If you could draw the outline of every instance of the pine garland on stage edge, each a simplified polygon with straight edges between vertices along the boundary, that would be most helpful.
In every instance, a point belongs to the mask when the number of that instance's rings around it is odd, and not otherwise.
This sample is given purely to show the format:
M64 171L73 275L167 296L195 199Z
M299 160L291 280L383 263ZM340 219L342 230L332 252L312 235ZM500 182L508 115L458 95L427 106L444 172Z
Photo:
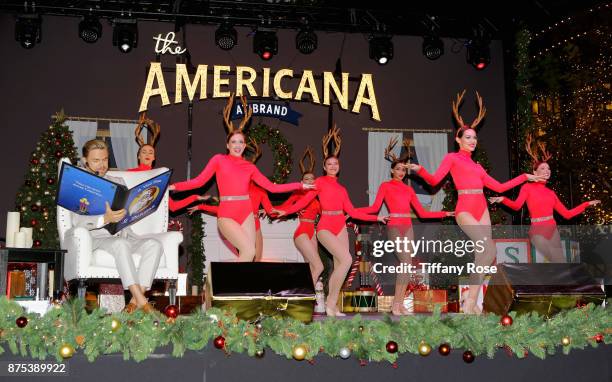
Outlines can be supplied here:
M612 315L609 309L599 306L589 305L565 311L549 319L533 314L517 316L513 313L502 318L491 314L479 316L450 315L441 317L438 310L433 315L407 316L395 322L388 318L380 320L364 320L358 315L348 320L329 319L308 324L293 319L265 318L255 323L239 320L231 313L215 309L186 316L168 319L160 314L145 314L140 311L130 315L126 313L109 315L103 310L96 309L90 314L85 313L83 300L73 299L55 307L42 317L35 314L25 314L22 307L2 296L0 300L0 354L8 348L13 354L40 359L54 357L59 361L79 352L92 362L102 354L122 353L125 360L141 361L147 359L158 347L172 344L174 357L182 357L186 350L202 350L212 341L215 347L226 353L244 353L261 358L268 350L287 358L311 360L320 353L325 353L332 357L353 358L363 363L367 361L386 361L394 363L402 353L428 355L433 347L439 347L440 354L447 355L449 350L462 351L465 362L471 362L475 356L482 355L492 358L501 349L522 359L530 353L541 359L558 353L560 349L567 355L571 350L612 343Z

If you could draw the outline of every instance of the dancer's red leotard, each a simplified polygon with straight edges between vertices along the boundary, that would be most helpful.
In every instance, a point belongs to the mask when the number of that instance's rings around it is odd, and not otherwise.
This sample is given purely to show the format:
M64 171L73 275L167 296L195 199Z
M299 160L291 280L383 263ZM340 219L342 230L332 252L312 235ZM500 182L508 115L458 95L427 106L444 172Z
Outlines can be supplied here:
M202 172L194 179L174 184L175 190L182 191L194 189L202 186L206 183L216 174L217 183L221 200L218 212L218 217L230 218L240 224L242 224L249 214L253 213L253 209L250 198L242 198L249 195L249 186L252 181L268 191L281 193L296 190L302 188L301 183L275 184L271 182L263 175L262 175L254 164L242 158L230 155L216 154L208 163ZM240 197L239 200L223 200L224 197Z
M299 217L300 219L299 224L294 234L294 239L303 234L307 235L310 240L313 237L315 232L315 221L321 210L319 201L315 198L303 209L298 212ZM277 210L284 210L290 208L295 203L305 196L307 192L304 190L297 190L281 205L277 206Z
M346 226L344 212L348 213L353 218L365 221L378 221L377 215L370 215L360 212L352 205L345 187L339 184L336 177L326 176L322 176L315 180L316 190L308 192L302 199L286 210L287 215L304 209L316 196L318 196L322 212L317 227L317 231L326 230L337 236Z
M249 189L249 194L253 209L253 215L255 220L255 224L256 230L261 230L261 225L259 217L259 213L260 205L262 205L269 216L272 212L272 205L268 197L267 192L260 187L251 182Z
M198 200L198 195L192 195L184 199L176 201L169 197L168 203L169 201L168 207L171 212L174 212L181 209L186 207L192 203ZM141 163L138 167L129 169L127 171L131 172L148 171L152 169L152 167Z
M372 206L357 209L362 212L371 214L378 213L384 200L390 214L390 218L387 224L389 226L395 226L400 229L402 236L412 225L412 221L410 216L411 206L420 218L442 218L446 217L446 211L438 211L434 212L425 210L419 200L413 188L401 181L393 179L381 184L377 192L376 198Z
M527 181L527 175L523 174L505 183L501 183L489 176L482 166L474 162L471 158L471 152L464 150L460 150L459 152L447 154L442 161L439 168L433 175L428 173L422 165L418 173L427 183L433 186L437 185L450 171L453 181L457 190L481 190L485 187L497 192L501 193L522 183ZM487 209L487 204L484 194L482 193L464 194L459 194L455 211L456 215L462 212L469 212L478 222Z
M564 219L570 219L580 214L589 206L589 202L585 202L570 210L568 210L560 200L554 191L548 188L544 182L539 182L535 183L529 183L522 186L518 198L514 201L503 196L502 203L513 210L520 210L526 201L531 219L539 220L531 223L529 235L540 235L550 240L556 231L557 226L553 216L553 211L558 212Z

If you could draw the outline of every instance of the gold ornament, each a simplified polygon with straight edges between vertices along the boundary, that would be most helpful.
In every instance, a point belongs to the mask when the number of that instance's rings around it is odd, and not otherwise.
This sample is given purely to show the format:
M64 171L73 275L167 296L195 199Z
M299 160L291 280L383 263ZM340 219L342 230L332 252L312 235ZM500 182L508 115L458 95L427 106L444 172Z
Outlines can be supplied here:
M292 354L294 359L300 361L304 360L306 356L307 352L306 346L302 345L298 345L293 348Z
M563 337L561 341L563 345L564 346L568 346L571 342L571 341L570 337L566 336L564 337Z
M74 348L69 344L64 344L60 349L60 355L65 359L70 358L73 356L74 352Z
M422 356L427 356L431 353L431 349L432 349L430 345L423 341L421 341L418 348L419 354Z
M116 332L121 326L121 325L120 321L115 318L113 318L111 322L111 328L112 332Z

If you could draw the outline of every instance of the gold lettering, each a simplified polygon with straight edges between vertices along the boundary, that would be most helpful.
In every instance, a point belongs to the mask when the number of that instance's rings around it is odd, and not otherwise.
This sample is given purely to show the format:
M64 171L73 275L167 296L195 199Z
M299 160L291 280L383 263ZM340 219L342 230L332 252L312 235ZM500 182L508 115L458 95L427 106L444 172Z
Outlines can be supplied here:
M270 89L270 68L263 68L263 82L262 97L269 97L270 95L269 91Z
M229 79L221 79L221 72L230 72L230 66L219 66L215 65L214 67L213 98L223 98L231 96L229 91L221 91L221 86L229 86Z
M249 67L241 66L236 66L236 95L240 97L243 93L242 90L243 86L246 86L249 96L253 97L257 96L253 83L258 75L255 70ZM243 77L244 73L249 73L249 78L245 79Z
M274 89L275 93L279 98L284 99L291 99L293 96L293 92L285 92L281 87L281 82L282 78L286 76L293 78L293 69L281 69L275 74L274 79Z
M313 76L312 71L308 70L304 70L295 98L297 100L301 100L303 93L308 93L311 95L313 103L320 103L320 102Z
M323 83L324 95L324 99L323 104L330 105L330 87L332 88L335 95L339 102L341 109L347 110L349 106L348 103L348 83L349 73L342 73L342 91L340 91L332 72L324 72Z
M192 101L195 95L198 83L200 83L200 100L207 98L206 94L207 78L207 65L198 65L196 73L193 82L190 81L188 72L185 64L176 64L176 73L175 96L175 103L182 103L182 85L184 82L190 102Z
M381 121L379 113L371 74L362 74L361 80L355 103L352 109L352 113L360 113L360 108L362 103L370 106L372 118L377 121ZM368 97L363 96L367 91Z
M161 95L162 106L170 105L170 103L164 80L162 71L161 67L161 63L157 62L152 62L149 71L144 93L140 104L139 113L147 110L150 97L157 95ZM154 89L153 84L156 79L159 87Z

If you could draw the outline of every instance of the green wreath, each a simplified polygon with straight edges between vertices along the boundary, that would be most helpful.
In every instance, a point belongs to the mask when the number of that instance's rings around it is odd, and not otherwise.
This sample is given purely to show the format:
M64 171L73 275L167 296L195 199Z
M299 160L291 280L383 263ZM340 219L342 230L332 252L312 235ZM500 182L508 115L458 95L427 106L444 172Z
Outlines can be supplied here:
M261 123L260 123L255 126L250 127L248 131L248 136L254 139L257 144L268 144L273 154L273 159L274 171L271 180L276 183L285 183L291 172L292 166L292 146L280 132L278 129L273 129L266 125Z

